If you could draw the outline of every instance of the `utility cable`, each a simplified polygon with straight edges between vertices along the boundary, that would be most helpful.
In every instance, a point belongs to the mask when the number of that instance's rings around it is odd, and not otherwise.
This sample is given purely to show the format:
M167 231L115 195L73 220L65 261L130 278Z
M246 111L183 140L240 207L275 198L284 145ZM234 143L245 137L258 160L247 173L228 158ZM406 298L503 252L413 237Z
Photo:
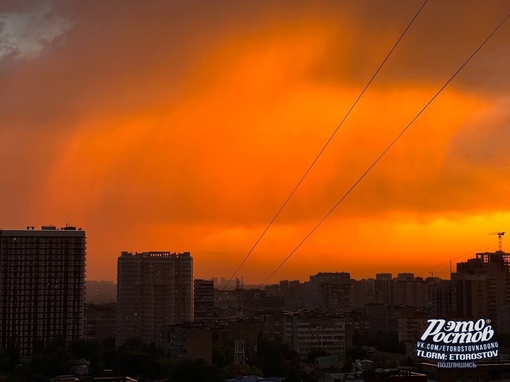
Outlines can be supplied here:
M398 45L412 25L425 6L428 0L425 0L414 16L388 53L377 69L363 89L349 109L341 121L337 126L298 182L277 212L270 221L253 245L218 295L217 298L223 293L229 284L236 275L258 245L267 232L279 216L303 182L309 173L315 165L346 120L373 81Z
M475 249L468 252L462 254L454 258L453 258L446 262L444 262L432 268L431 268L424 272L417 274L417 276L424 275L428 274L437 269L447 265L448 266L450 265L452 261L471 255L482 249L492 246L493 246L493 242L489 243L487 243Z
M453 258L446 262L440 264L432 268L425 272L420 273L419 275L423 275L427 273L430 273L436 269L446 265L450 265L452 261L461 258L471 255L474 253L481 253L477 251L479 251L486 248L493 247L494 243L493 241L490 243L488 243L477 248L469 252L467 252L454 258Z
M452 81L501 27L510 17L509 13L466 60L454 73L446 82L432 97L410 122L406 126L356 181L340 199L299 243L287 256L270 274L258 288L261 289L267 282L292 256L333 212L367 175L385 155L397 142L411 126Z

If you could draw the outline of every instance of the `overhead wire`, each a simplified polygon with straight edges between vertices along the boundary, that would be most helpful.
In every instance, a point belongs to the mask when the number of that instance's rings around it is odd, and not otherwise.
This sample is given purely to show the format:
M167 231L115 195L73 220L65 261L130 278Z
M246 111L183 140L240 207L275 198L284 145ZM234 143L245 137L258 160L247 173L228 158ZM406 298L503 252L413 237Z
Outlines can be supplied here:
M428 274L439 268L443 267L444 266L450 266L451 262L460 258L463 258L473 254L473 253L477 253L477 251L493 246L493 242L489 243L487 243L479 247L468 252L466 252L460 255L438 265L423 272L417 274L417 276Z
M272 218L267 225L234 272L217 297L218 298L222 294L250 256L286 206L320 158L346 120L358 103L382 68L406 34L429 0L425 0L392 47L365 86L340 122L336 127L298 182L276 213Z
M366 170L343 195L340 199L312 229L299 243L284 259L269 275L260 285L257 289L261 289L271 278L294 254L323 223L356 187L368 174L386 154L400 139L411 126L443 91L472 59L491 38L503 25L510 17L509 13L494 29L488 36L441 87L406 126L401 131L394 139L372 163Z

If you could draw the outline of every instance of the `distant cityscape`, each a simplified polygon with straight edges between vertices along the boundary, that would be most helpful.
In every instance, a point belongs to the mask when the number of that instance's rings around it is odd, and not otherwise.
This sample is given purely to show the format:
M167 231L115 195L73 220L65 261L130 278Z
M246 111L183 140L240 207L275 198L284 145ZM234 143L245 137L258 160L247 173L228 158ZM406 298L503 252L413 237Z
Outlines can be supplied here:
M437 381L455 377L455 370L442 370L416 357L415 343L427 326L427 320L433 318L489 320L496 334L510 333L510 255L502 251L478 253L465 262L457 263L450 280L433 277L415 277L413 273L380 273L369 279L353 280L348 272L321 272L310 276L308 281L286 280L262 287L244 285L240 279L230 280L214 278L209 280L193 278L193 258L191 253L153 252L120 252L117 281L85 281L86 233L81 229L68 225L59 229L53 226L29 227L25 230L0 230L0 270L1 278L0 309L1 346L5 353L16 351L20 359L30 359L39 347L49 344L56 338L62 338L65 345L79 340L97 344L114 341L115 348L122 349L137 339L142 344L155 346L171 359L201 359L210 364L216 364L213 354L219 343L231 345L225 364L245 365L261 357L261 345L276 340L295 354L301 362L311 362L311 368L325 378L339 371L340 362L345 373L361 381L363 372L384 352L391 353L388 360L417 366L407 377L433 376ZM352 356L352 349L357 349L373 361L364 361L346 369L346 360ZM310 358L312 354L329 358L330 365L322 370ZM471 371L473 380L482 381L488 371L481 366ZM503 362L507 354L502 351L492 362ZM509 366L504 362L497 366L506 371Z

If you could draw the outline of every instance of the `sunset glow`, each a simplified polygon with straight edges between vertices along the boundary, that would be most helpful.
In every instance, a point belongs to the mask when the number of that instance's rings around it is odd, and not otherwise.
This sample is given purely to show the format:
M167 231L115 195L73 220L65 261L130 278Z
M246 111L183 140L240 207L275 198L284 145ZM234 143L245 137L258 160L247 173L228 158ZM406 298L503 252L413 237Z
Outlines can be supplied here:
M190 251L194 259L196 277L230 276L278 210L423 2L364 2L219 2L155 1L149 2L53 1L42 7L37 2L2 1L0 16L0 228L73 224L87 231L87 279L116 279L116 261L121 251ZM506 23L307 242L289 260L271 280L304 279L320 271L350 272L353 278L371 277L381 272L413 272L417 275L449 278L449 262L464 261L478 251L497 250L497 237L487 233L507 230L510 217L510 24ZM273 226L238 274L248 283L260 283L287 256L510 11L508 1L465 2L430 1Z

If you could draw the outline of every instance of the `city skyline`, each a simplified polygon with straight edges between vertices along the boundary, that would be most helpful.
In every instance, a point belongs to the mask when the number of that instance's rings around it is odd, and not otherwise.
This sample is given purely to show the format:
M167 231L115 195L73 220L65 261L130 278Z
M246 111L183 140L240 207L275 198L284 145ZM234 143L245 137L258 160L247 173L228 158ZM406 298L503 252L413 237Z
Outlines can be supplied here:
M315 157L424 1L390 2L261 3L197 2L105 3L100 1L4 2L0 6L0 180L0 229L70 223L87 231L87 280L116 280L116 261L122 251L157 251L190 252L195 260L195 278L230 277ZM440 264L436 274L444 279L450 265L482 252L498 250L498 237L487 233L506 231L510 215L509 197L510 82L508 74L510 25L506 24L497 32L370 173L270 281L305 278L320 271L348 271L356 280L380 273L412 272L423 277ZM238 274L251 284L262 283L472 53L510 10L507 1L484 2L480 0L468 3L429 1L315 166Z
M477 254L501 253L505 254L508 252L496 250L493 252L481 249L499 246L503 247L506 241L505 236L505 231L491 234L498 234L498 244L490 243L479 248L475 251L461 255L451 259L447 262L439 264L425 271L416 273L411 269L405 269L397 271L385 270L378 270L372 274L366 273L360 277L352 277L352 280L372 279L379 275L389 275L393 277L403 274L411 274L415 277L420 277L424 279L428 277L437 277L443 279L449 279L452 273L456 272L456 267L459 262L466 260ZM245 276L240 272L232 277L227 275L218 274L220 275L211 274L207 276L197 276L193 279L216 280L221 287L225 284L230 287L235 287L236 278L244 285L257 286L262 286L271 285L283 280L287 281L292 280L307 281L314 273L305 274L299 277L290 275L287 279L280 279L273 277L265 283L257 282L245 282ZM59 227L51 225L38 227L32 226L26 226L25 229L17 228L8 229L8 231L33 231L34 229L64 231L74 227L68 223L63 227ZM351 273L348 269L338 268L329 270L319 269L315 273L346 273L350 275ZM113 279L103 278L98 279L87 277L87 281L96 282L116 283L117 271ZM172 253L172 251L164 250L162 251L133 251L140 254L152 252L157 253ZM121 251L120 255L128 252ZM79 227L79 232L83 229ZM448 271L443 270L448 267Z
M507 252L497 252L482 252L474 253L469 256L463 256L461 260L453 261L447 265L451 272L447 277L441 276L446 272L435 272L433 271L417 274L409 270L400 272L379 272L372 274L368 274L363 277L355 277L346 269L339 269L331 271L319 270L314 274L312 273L302 278L295 278L291 277L287 279L282 279L275 277L270 281L263 284L246 282L245 277L241 274L232 278L220 275L214 275L207 277L194 276L192 280L205 281L210 282L214 281L215 288L229 290L237 288L236 284L237 280L240 288L245 288L249 289L256 288L260 288L264 289L265 287L277 285L281 282L298 281L302 283L310 281L319 274L347 274L352 281L375 280L379 277L386 278L393 280L404 277L420 278L424 280L429 279L439 279L447 281L451 279L451 275L458 272L457 266L477 256L486 256L501 253L507 256ZM101 279L87 279L87 282L98 283L102 283L106 285L115 285L117 280Z

